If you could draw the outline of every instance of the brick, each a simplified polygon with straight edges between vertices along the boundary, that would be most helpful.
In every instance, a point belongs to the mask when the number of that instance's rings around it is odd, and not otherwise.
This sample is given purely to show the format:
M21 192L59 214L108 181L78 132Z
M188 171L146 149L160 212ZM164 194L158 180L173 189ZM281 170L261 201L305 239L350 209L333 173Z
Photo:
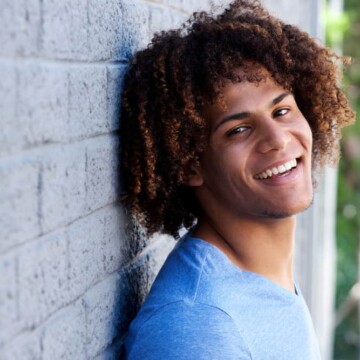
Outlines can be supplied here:
M169 28L180 28L184 22L185 23L189 18L189 15L187 14L173 13L171 18L171 22L172 26Z
M88 291L83 298L83 302L86 312L86 320L87 336L86 341L87 353L96 355L103 351L110 345L117 334L117 329L119 313L118 314L119 285L120 277L115 273Z
M67 235L69 240L69 291L72 298L78 297L106 275L116 271L127 259L124 255L124 251L121 240L124 236L121 224L123 223L123 213L119 206L107 207L96 212L87 217L72 224L67 231Z
M112 342L114 338L120 338L124 336L129 323L135 314L146 295L159 269L162 265L175 243L167 237L162 237L157 243L152 250L127 267L122 269L119 275L115 273L88 291L85 295L83 299L86 312L88 334L87 335L87 354L100 354ZM99 355L99 359L103 357Z
M109 132L110 127L107 120L107 99L106 95L107 81L106 66L100 66L82 65L80 66L71 66L69 70L69 116L68 131L70 138L83 137L88 137L99 134Z
M85 312L79 301L61 310L46 323L42 330L42 359L68 359L85 360L91 358L87 356L84 341L86 337L85 316Z
M15 254L8 254L0 258L0 348L10 339L21 330L21 325L19 321L18 305L18 301L17 297L18 293L17 282L17 260Z
M177 29L196 11L209 11L211 8L210 3L206 1L199 1L175 0L157 0L158 3L166 6L167 7L154 5L150 7L150 31L152 34L164 30ZM220 7L222 9L226 4L231 2L230 0L226 1L222 0L212 0L211 3L215 6L215 10Z
M144 47L148 44L150 39L149 24L149 7L127 0L122 1L114 0L89 0L89 25L90 51L92 60L120 60L127 59L137 50Z
M275 3L273 0L264 0L263 3L266 8L275 16L279 17L289 23L291 23L301 27L304 30L309 32L311 29L311 21L314 20L309 14L313 14L315 4L312 3L312 0L306 0L300 3L301 2L292 3L285 0L281 0Z
M104 225L104 234L102 240L101 247L104 249L103 254L103 264L105 273L109 274L114 272L119 269L130 260L128 255L127 248L124 247L124 240L126 236L125 229L126 216L124 210L118 203L115 206L104 211L103 221Z
M154 6L150 8L150 25L149 23L151 33L156 33L164 30L168 30L172 28L174 28L174 24L172 22L173 17L172 16L173 11L169 9L167 9Z
M66 134L67 108L68 95L67 80L67 75L64 67L58 66L54 64L43 64L36 62L27 62L18 67L18 88L17 111L16 115L19 119L19 126L11 128L15 136L20 136L19 142L19 147L28 147L46 143L57 142L64 141Z
M26 328L31 328L35 327L54 312L62 307L69 301L68 290L68 282L67 270L68 266L67 255L67 243L65 234L62 229L41 238L35 242L30 243L20 249L18 254L19 268L19 306L20 318L24 321Z
M185 2L190 3L190 5L194 3L194 1L192 0L186 0L188 1L180 0L153 0L154 3L156 3L164 5L168 7L176 8L176 9L180 10L184 7L183 3ZM201 1L197 1L200 2L201 4Z
M167 236L160 236L157 241L152 244L150 249L146 253L139 257L129 265L125 267L119 272L120 278L118 292L120 296L117 303L118 315L117 321L118 325L118 334L120 337L125 335L131 321L135 316L144 300L157 274L167 257L169 253L173 248L175 243L174 240Z
M68 138L83 138L111 132L119 129L119 125L121 89L126 68L126 66L121 65L93 66L90 65L86 66L72 66L69 71L69 117L67 127Z
M70 144L65 146L53 147L41 158L42 164L41 185L39 190L41 194L41 215L42 227L44 231L49 231L59 226L64 225L82 216L86 213L85 208L85 181L86 175L85 145L81 144Z
M149 25L150 12L149 7L144 6L128 0L121 1L121 7L123 27L123 35L121 45L119 52L121 59L128 59L138 50L145 47L150 42L151 36Z
M3 153L9 152L16 147L19 140L17 131L19 128L19 124L17 116L15 115L15 111L17 102L16 99L17 87L16 83L17 77L15 64L9 61L0 60L0 99L1 97L0 106L0 116L2 128L0 135L0 155Z
M94 358L94 360L114 360L123 359L122 346L123 348L123 341L124 340L120 339L119 340L115 340L113 344L110 346L104 351Z
M94 210L104 206L117 200L119 191L118 187L119 181L119 161L118 157L119 149L119 139L115 136L103 136L90 141L86 148L86 167L85 171L86 175L86 203L88 211Z
M103 219L96 213L73 223L67 231L67 235L69 240L69 290L72 298L75 298L82 294L87 290L104 275L104 272L102 260L102 253L103 249L100 249L100 245L104 232Z
M16 245L34 237L40 233L39 213L39 198L38 194L39 176L39 166L36 159L21 157L19 158L11 158L6 161L0 161L0 189L2 189L0 196L0 201L1 205L0 210L0 253L5 251Z
M66 0L61 1L51 0L43 0L43 31L42 52L44 56L52 58L79 60L87 60L89 51L88 30L87 7L87 0L80 0L76 1Z
M90 48L90 55L93 60L116 60L120 59L120 51L123 34L123 25L121 8L119 0L89 0L89 37L91 40L89 44Z
M226 8L229 4L233 2L233 0L224 0L198 1L193 1L195 0L190 1L186 0L177 0L178 6L182 11L184 13L188 16L193 14L194 12L203 11L210 12L214 11L216 13L222 12L224 8ZM167 2L171 4L173 0L166 0Z
M150 39L149 22L149 7L143 5L129 0L120 1L116 0L89 0L89 21L90 55L93 60L111 60L113 61L127 59L137 50L144 47L148 44Z
M41 29L41 19L40 0L20 0L18 1L5 1L1 3L0 21L2 29L0 33L0 55L11 56L25 56L37 54L40 39Z
M29 333L25 333L22 335L16 338L5 346L3 349L0 349L1 360L37 360L42 359L41 354L41 346L40 341L41 337L39 331L34 331Z
M177 0L176 3L177 7L188 14L189 15L196 11L209 11L210 9L210 4L209 2L199 1L201 2L195 1ZM223 3L227 2L223 0L212 0L212 4L216 4L220 2ZM165 3L166 1L169 5L173 2L170 0L164 0ZM230 0L226 1L230 2Z
M120 106L121 92L124 76L127 68L124 66L107 65L107 92L106 90L107 97L107 119L108 129L111 131L118 130L120 123L119 124L120 116Z

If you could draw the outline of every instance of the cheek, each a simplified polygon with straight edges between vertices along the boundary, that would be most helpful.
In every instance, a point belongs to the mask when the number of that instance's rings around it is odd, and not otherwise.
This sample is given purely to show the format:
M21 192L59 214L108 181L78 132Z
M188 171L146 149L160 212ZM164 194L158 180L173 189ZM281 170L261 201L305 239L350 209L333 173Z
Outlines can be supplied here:
M236 154L232 151L222 149L217 151L211 152L208 153L202 164L203 173L203 177L206 183L213 186L226 186L229 180L233 175L235 171L239 166Z
M308 140L308 142L310 145L310 149L312 149L313 140L313 136L312 131L309 125L307 123L307 131L306 135Z
M303 118L301 122L298 122L298 130L299 138L303 139L301 140L304 146L305 146L311 150L312 148L313 138L312 131L310 127L310 126L305 118Z

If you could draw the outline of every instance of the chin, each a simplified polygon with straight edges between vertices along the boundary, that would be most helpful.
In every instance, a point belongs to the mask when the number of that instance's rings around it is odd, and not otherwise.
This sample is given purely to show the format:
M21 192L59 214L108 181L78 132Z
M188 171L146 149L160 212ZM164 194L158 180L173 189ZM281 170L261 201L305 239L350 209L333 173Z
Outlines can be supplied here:
M289 207L289 209L280 209L274 210L275 209L268 210L270 209L265 209L260 215L260 217L271 219L282 219L286 218L291 217L302 212L306 210L312 205L313 201L313 196L311 196L310 199L302 204L297 204L299 205L295 208L293 207Z

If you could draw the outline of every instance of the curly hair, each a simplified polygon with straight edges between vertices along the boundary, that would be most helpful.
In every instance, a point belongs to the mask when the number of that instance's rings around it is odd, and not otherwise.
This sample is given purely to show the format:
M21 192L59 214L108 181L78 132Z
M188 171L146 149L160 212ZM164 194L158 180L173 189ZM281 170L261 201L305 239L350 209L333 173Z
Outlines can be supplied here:
M204 12L196 13L179 29L156 34L147 48L137 53L132 60L125 78L121 115L122 157L122 171L125 191L124 202L150 235L158 231L178 237L179 228L189 228L197 218L198 208L191 189L186 185L187 175L192 164L199 165L200 156L207 145L206 121L201 111L207 104L222 103L221 91L227 82L260 81L259 75L252 70L236 73L233 69L247 67L249 63L256 63L267 69L276 82L293 93L298 106L310 125L313 135L313 168L320 169L326 164L335 164L338 158L338 141L340 137L340 128L353 122L355 115L338 83L341 65L349 61L335 54L295 26L284 23L267 12L258 1L236 0L218 16Z

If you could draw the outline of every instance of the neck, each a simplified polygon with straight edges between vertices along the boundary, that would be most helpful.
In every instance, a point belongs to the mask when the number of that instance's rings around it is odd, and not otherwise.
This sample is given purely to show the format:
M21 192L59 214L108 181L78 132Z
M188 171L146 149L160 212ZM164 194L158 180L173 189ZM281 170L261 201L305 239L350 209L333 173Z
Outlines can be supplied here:
M293 269L293 256L295 225L295 216L282 219L244 219L233 221L223 218L215 220L204 216L199 219L198 223L193 232L193 237L198 237L213 244L223 251L233 263L241 269L257 273L271 280L290 291L294 292Z

